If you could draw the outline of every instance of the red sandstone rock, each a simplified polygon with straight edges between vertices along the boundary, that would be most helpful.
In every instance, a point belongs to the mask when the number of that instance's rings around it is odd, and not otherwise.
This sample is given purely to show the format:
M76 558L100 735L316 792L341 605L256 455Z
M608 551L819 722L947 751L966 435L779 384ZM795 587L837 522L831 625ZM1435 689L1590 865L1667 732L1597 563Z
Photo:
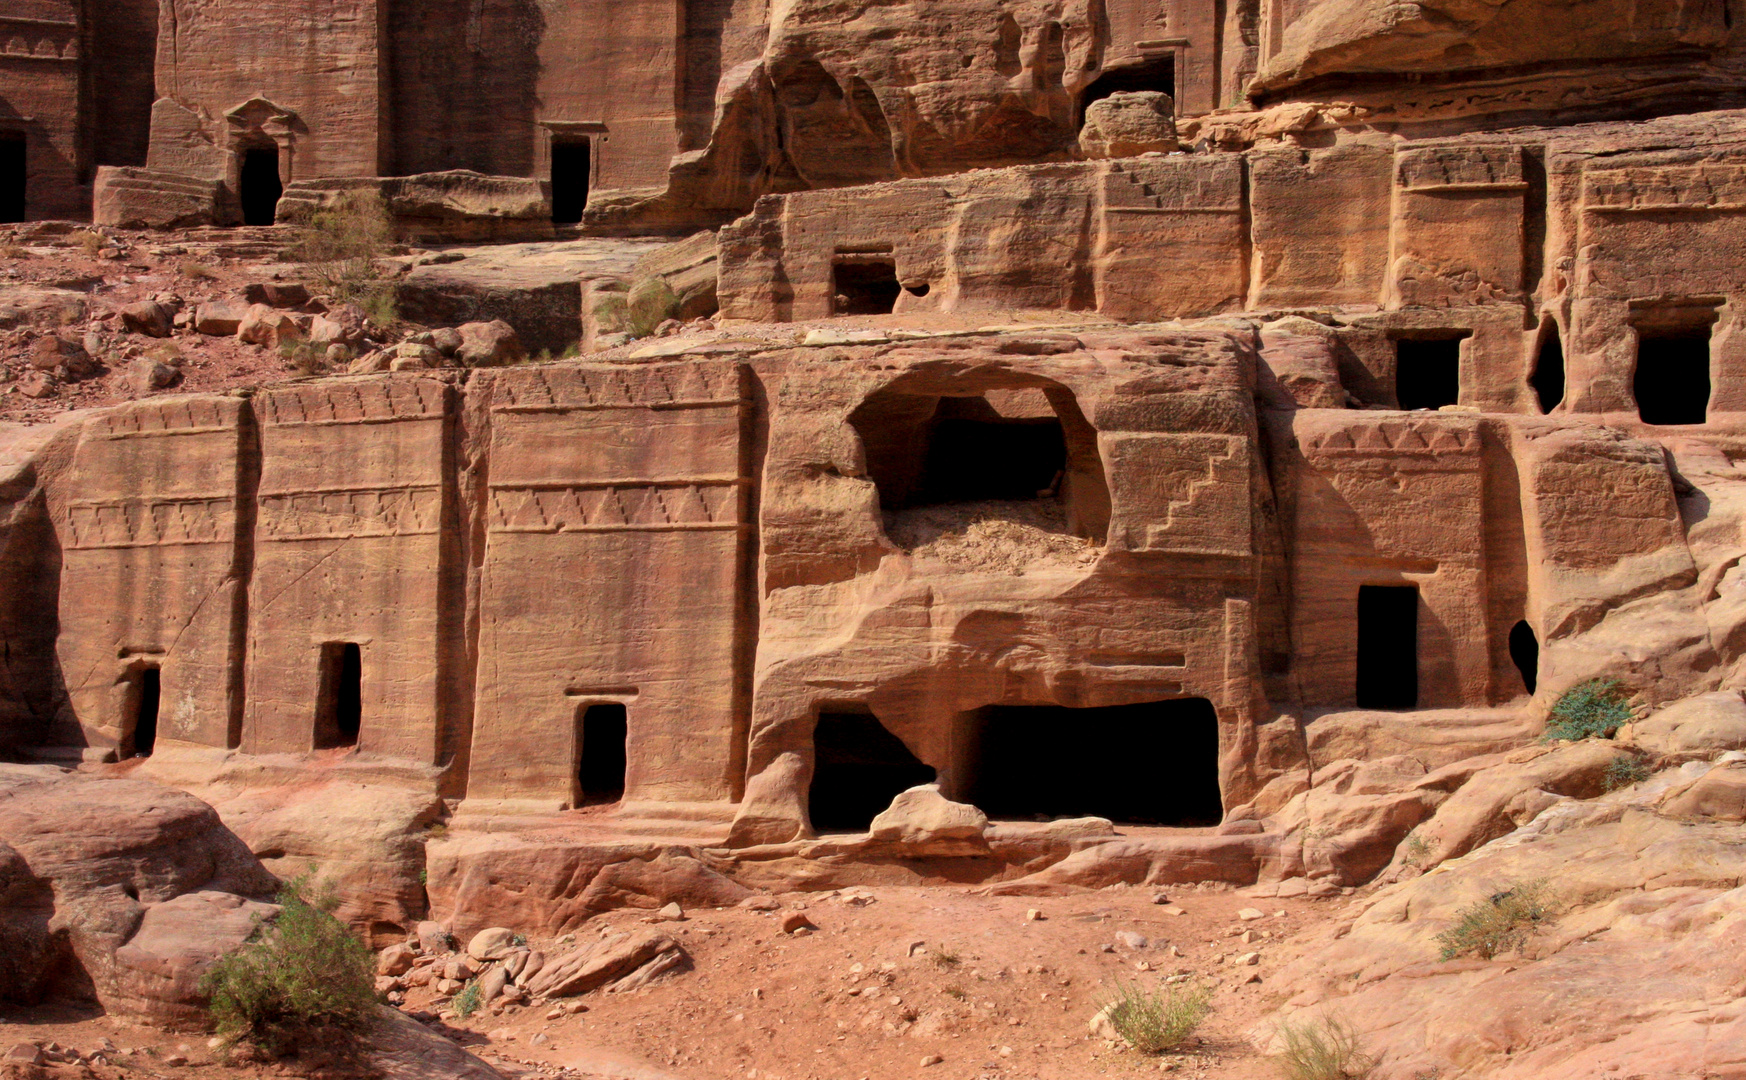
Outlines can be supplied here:
M10 900L0 921L0 943L21 997L31 998L50 976L63 977L71 964L84 969L101 1001L117 1012L166 1019L187 1017L198 972L226 946L247 936L253 913L268 908L245 903L243 897L271 895L277 883L207 805L188 795L138 780L99 780L69 775L50 766L0 766L0 876ZM139 943L124 957L117 951L137 938ZM161 905L176 905L154 915Z
M470 367L494 367L512 363L526 355L512 327L501 319L486 323L467 323L458 328L462 340L456 352L456 358L464 365Z
M172 312L162 304L151 301L144 301L123 307L121 313L124 324L129 331L157 338L168 338L172 331Z

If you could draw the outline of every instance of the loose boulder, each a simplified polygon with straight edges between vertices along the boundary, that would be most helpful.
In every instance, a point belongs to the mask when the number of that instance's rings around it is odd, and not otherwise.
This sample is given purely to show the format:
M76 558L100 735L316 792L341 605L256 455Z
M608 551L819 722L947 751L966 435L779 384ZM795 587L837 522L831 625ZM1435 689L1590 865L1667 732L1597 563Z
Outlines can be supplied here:
M1166 152L1179 149L1174 116L1174 102L1170 95L1155 91L1117 92L1086 106L1080 137L1081 150L1088 159L1131 157L1150 152Z
M897 843L932 854L974 854L985 852L988 847L984 834L989 819L977 807L945 799L936 783L911 788L898 794L888 808L873 819L870 829L871 839Z
M462 340L455 354L462 364L471 367L493 367L516 363L525 358L526 353L515 331L508 323L501 320L487 322L467 323L458 328Z

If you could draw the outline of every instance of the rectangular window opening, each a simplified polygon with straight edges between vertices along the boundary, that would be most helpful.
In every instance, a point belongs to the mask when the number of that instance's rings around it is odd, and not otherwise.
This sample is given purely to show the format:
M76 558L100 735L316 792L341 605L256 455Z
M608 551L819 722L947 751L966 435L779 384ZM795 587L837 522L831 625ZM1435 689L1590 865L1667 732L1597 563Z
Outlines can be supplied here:
M623 703L598 703L582 707L578 722L577 783L580 790L578 805L601 805L619 802L625 794L627 765L627 709Z
M892 313L902 288L898 279L894 259L888 254L854 254L838 253L833 265L833 312L837 315L875 315Z
M1358 598L1356 702L1360 708L1383 709L1409 709L1418 706L1418 621L1419 591L1416 586L1367 586L1360 586Z
M23 133L0 131L0 223L19 223L26 220L27 159L27 144Z
M561 137L553 139L551 147L551 193L552 219L555 224L580 224L583 220L590 189L592 143L588 138Z
M1644 313L1634 326L1637 336L1637 357L1633 379L1633 391L1641 421L1651 425L1686 425L1706 423L1711 389L1710 336L1716 313L1712 307L1695 310Z
M1396 392L1398 407L1404 410L1436 410L1446 405L1458 405L1460 396L1460 356L1461 342L1467 334L1449 336L1429 337L1404 337L1396 339Z
M124 713L118 757L123 760L135 757L147 757L153 753L160 709L161 683L160 669L156 665L137 668L130 672L124 702Z
M355 643L330 643L322 646L319 670L319 688L313 745L316 750L357 745L361 724L361 647Z

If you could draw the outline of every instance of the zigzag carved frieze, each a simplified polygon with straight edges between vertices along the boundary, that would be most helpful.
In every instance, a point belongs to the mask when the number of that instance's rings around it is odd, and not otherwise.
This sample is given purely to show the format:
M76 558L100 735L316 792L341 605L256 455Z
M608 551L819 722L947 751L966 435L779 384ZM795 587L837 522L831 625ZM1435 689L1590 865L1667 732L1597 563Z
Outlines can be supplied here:
M389 379L295 388L260 394L255 401L262 424L272 426L352 424L442 417L446 411L446 385L434 380Z
M442 515L441 489L435 485L413 487L332 489L319 491L261 493L256 535L265 540L292 541L370 537L436 535L440 530Z
M489 528L494 533L538 533L628 531L728 530L741 528L743 500L741 494L746 482L735 478L699 478L667 481L618 481L567 485L502 487L491 490Z
M494 410L502 412L534 412L632 408L691 408L738 405L742 399L739 365L733 362L648 365L636 367L560 367L529 369L505 374L498 382Z
M1450 455L1477 455L1481 445L1477 428L1439 424L1418 424L1407 421L1382 421L1311 434L1302 438L1301 445L1311 455L1325 457L1398 457L1405 456L1443 459Z
M64 518L67 550L86 550L233 543L235 536L234 502L230 497L213 495L160 500L132 499L70 504Z

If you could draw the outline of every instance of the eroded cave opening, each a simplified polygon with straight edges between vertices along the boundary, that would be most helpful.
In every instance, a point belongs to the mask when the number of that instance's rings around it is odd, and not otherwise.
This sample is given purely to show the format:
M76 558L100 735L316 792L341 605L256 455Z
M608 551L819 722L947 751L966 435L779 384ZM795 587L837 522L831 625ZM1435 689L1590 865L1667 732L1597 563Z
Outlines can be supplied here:
M551 146L551 193L552 221L556 224L579 224L583 219L589 194L592 146L588 138L563 137L553 139Z
M269 226L275 224L277 204L283 193L278 147L252 146L243 150L239 174L238 193L241 201L244 224L251 226Z
M1637 335L1637 354L1633 380L1633 392L1641 421L1651 425L1705 424L1711 391L1710 336L1718 314L1713 305L1648 309L1634 313L1633 327Z
M1538 346L1533 372L1529 379L1542 414L1549 414L1564 399L1566 388L1565 361L1557 320L1547 317L1544 322Z
M969 714L963 735L964 791L967 799L993 818L1040 818L1098 816L1126 824L1195 827L1218 825L1223 813L1218 776L1218 716L1210 701L1202 697L1115 706L1075 708L1050 705L990 706Z
M1083 91L1080 104L1080 116L1082 124L1086 107L1117 92L1155 91L1165 93L1176 99L1175 55L1171 54L1147 58L1137 63L1107 70Z
M1361 708L1382 709L1408 709L1416 707L1418 698L1417 648L1419 591L1414 585L1366 585L1359 588L1357 608L1356 704Z
M1436 410L1446 405L1458 405L1460 394L1460 349L1465 333L1447 335L1396 338L1396 394L1398 406L1404 410Z
M1537 638L1532 628L1526 620L1517 622L1511 629L1508 639L1509 654L1518 671L1528 694L1536 692L1539 648Z
M118 749L118 756L122 761L138 756L150 756L154 750L160 709L161 687L161 674L158 666L149 665L136 667L129 671L123 705L123 728Z
M814 772L809 791L809 816L816 832L866 832L876 815L887 808L895 796L910 787L933 782L937 771L923 763L869 711L851 706L820 712L814 730Z
M577 805L598 805L619 802L623 797L626 785L628 723L626 706L622 703L596 703L579 708L577 740Z
M23 133L0 131L0 223L18 223L25 221L27 178L27 145Z
M1084 418L1070 390L1042 380L1027 380L1028 385L992 388L979 393L937 394L894 387L872 395L849 416L866 452L867 474L877 487L889 531L925 517L938 527L950 527L955 506L968 516L1001 514L1048 531L1060 532L1101 543L1107 530L1110 502L1094 430Z
M319 686L313 743L315 750L357 745L361 727L361 646L355 643L330 643L322 646L319 667Z
M902 288L898 280L895 262L890 253L850 253L837 253L833 265L833 313L837 315L875 315L892 313Z

